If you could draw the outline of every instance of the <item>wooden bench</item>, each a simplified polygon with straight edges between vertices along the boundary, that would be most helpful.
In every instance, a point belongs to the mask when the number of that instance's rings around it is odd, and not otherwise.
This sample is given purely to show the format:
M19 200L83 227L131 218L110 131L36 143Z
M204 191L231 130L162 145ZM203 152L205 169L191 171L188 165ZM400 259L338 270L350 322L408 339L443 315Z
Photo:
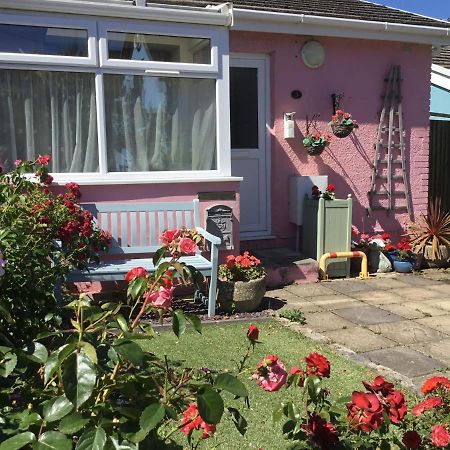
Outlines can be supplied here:
M209 290L207 301L208 307L208 314L211 318L215 313L218 263L218 248L221 243L221 239L213 235L200 226L199 200L195 199L193 201L152 203L146 202L129 202L125 203L111 202L106 202L91 204L82 204L83 208L91 212L99 227L111 234L113 240L108 255L123 255L123 258L106 260L97 265L93 265L82 271L78 270L71 272L67 278L67 282L94 281L112 281L123 280L127 272L134 267L140 266L151 272L155 271L151 255L161 247L160 235L164 230L179 228L183 226L196 229L210 244L210 259L205 258L199 251L194 255L181 257L180 261L193 266L197 269L206 277L210 277Z

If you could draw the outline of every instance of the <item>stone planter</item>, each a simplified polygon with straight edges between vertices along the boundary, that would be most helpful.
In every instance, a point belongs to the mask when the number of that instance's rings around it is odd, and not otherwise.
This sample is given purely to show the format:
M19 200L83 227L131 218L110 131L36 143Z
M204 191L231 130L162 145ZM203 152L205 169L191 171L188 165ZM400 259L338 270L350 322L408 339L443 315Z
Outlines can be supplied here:
M403 273L409 273L413 271L414 266L414 262L412 261L406 261L394 260L393 263L394 269L396 272Z
M426 268L442 268L450 266L450 248L444 245L439 246L442 256L440 259L433 259L432 249L432 245L427 245L424 250L423 255L421 259L421 267Z
M237 281L235 282L218 280L218 295L217 299L221 308L227 312L250 312L256 310L260 305L266 291L266 278L265 276L258 279L249 281Z

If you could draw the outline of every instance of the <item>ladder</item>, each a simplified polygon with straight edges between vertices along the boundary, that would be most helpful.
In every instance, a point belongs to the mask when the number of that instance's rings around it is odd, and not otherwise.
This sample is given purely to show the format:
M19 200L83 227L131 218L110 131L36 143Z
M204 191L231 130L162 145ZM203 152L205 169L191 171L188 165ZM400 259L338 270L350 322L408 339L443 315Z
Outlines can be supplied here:
M375 210L385 210L388 214L392 211L406 211L412 218L412 208L406 168L401 87L401 79L400 66L396 65L391 68L388 79L385 80L387 84L378 128L376 141L374 145L375 153L372 169L371 182L368 198L369 202L368 212L370 216Z

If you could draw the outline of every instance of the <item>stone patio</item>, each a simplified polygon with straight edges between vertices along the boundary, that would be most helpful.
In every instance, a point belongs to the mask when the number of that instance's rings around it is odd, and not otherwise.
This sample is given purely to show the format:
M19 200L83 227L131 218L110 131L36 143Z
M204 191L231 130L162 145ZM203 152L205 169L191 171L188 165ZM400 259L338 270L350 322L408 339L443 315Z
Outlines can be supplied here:
M296 284L267 292L266 299L271 304L282 306L281 309L300 309L306 317L306 324L296 327L307 334L317 336L320 340L334 344L348 354L353 354L357 360L387 368L399 374L401 378L409 380L416 386L420 385L425 377L438 373L450 375L450 270L430 270L415 274L383 274L368 280L349 279L310 284Z

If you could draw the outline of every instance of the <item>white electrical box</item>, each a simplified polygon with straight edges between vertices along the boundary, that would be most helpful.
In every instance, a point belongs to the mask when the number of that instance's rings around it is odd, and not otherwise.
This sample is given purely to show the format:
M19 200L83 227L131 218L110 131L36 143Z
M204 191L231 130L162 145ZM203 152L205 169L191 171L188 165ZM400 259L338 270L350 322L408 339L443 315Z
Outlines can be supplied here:
M328 176L291 176L289 180L289 221L299 226L303 224L303 208L305 195L311 196L312 188L315 184L323 193L328 185Z

